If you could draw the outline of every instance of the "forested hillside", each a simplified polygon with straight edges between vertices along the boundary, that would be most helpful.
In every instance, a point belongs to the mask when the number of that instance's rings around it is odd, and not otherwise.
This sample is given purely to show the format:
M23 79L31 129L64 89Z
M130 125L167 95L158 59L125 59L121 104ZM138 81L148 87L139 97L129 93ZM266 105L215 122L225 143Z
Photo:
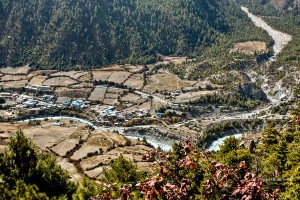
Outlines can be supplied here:
M148 63L156 60L158 54L169 55L183 55L192 56L201 55L206 47L212 46L220 38L224 41L224 36L234 34L238 29L241 33L244 28L252 27L250 21L241 11L238 5L232 0L219 1L215 0L107 0L86 1L82 0L61 1L57 0L30 0L26 1L16 0L0 0L0 66L14 66L30 64L45 68L70 69L77 65L87 67L108 65L114 63ZM243 36L239 35L240 41Z
M257 0L255 1L251 1L251 4L254 5L257 3L264 6L271 5L277 10L281 11L288 10L298 10L300 7L300 0ZM244 1L246 0L241 0Z
M270 12L283 12L288 11L286 12L295 11L300 11L300 0L250 0L252 1L246 0L236 0L237 3L246 5L256 9L256 10L260 10L265 9L265 11Z

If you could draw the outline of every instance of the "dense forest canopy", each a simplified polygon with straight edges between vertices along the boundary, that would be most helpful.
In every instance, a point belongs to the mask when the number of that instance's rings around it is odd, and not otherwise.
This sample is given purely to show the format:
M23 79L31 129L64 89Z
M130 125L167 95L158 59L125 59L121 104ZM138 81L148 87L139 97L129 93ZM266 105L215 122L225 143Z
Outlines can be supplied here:
M108 65L114 63L147 63L157 60L157 54L194 56L201 55L203 50L216 42L220 35L230 35L237 29L241 29L250 21L235 2L231 0L220 1L216 0L99 0L92 1L76 0L65 1L51 0L0 0L0 56L0 66L14 66L30 64L46 68L68 69L78 65L87 67Z

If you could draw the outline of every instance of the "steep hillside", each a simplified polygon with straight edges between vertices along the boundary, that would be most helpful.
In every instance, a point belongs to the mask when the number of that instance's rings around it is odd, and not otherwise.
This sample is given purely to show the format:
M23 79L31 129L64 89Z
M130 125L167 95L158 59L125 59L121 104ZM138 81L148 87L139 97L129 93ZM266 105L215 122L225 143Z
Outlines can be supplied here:
M153 61L157 58L157 53L168 55L182 55L193 56L201 53L204 48L213 44L220 35L226 35L232 33L236 28L242 29L249 20L246 16L242 14L238 6L230 0L221 1L213 0L142 0L138 1L126 0L97 0L93 1L75 0L66 1L52 0L30 0L26 1L14 0L8 1L0 0L0 66L14 66L30 64L46 68L70 69L77 65L86 67L97 66L102 66L113 63L145 63Z
M279 11L299 11L300 9L300 0L250 0L252 1L246 0L236 0L236 2L255 8L255 10L259 11L263 9L267 9L265 11L267 10L267 12L273 12L274 10ZM273 10L272 8L273 6Z
M300 0L268 0L267 2L274 6L277 10L288 10L299 9L300 7Z

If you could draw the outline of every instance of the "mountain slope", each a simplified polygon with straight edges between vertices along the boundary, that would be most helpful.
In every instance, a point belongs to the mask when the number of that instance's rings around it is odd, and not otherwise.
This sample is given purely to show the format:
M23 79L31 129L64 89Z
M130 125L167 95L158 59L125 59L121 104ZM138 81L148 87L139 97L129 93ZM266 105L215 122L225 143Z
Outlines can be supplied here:
M286 10L299 9L300 7L300 0L267 0L267 2L274 6L277 10Z
M248 20L246 16L241 14L239 7L230 0L221 1L213 0L113 0L97 0L93 1L75 0L66 1L52 0L30 0L26 1L16 0L7 1L0 0L0 23L1 27L0 34L0 66L15 66L27 64L33 64L41 67L67 69L66 65L72 67L76 65L87 66L101 66L114 63L147 63L155 60L157 53L168 55L184 55L191 56L199 54L202 48L212 45L219 35L228 33Z
M282 11L299 11L300 7L300 0L250 0L252 1L246 0L237 0L235 1L241 4L247 5L250 7L256 8L254 9L256 10L260 10L264 9L269 11L267 12Z

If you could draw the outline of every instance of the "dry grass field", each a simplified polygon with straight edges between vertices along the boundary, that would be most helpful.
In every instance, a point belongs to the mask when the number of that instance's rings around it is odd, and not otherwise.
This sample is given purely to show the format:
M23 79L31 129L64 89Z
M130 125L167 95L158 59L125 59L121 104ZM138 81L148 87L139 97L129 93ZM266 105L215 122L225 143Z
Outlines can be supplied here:
M90 96L88 99L88 100L93 101L99 101L103 102L105 98L105 95L107 90L107 86L102 86L104 87L95 87Z
M0 82L0 87L4 88L2 89L6 89L19 90L21 88L25 87L27 85L28 81L26 80L22 80L18 81L14 81L4 82Z
M124 66L118 65L113 65L113 66L102 68L98 70L105 71L124 71L126 70L122 67Z
M198 91L196 92L188 92L180 95L176 97L175 102L176 103L186 103L190 101L194 101L195 100L201 96L208 94L212 94L216 92L217 91Z
M109 169L109 163L113 160L117 158L122 154L124 158L133 162L138 166L139 170L143 170L152 173L156 171L154 170L158 168L157 163L149 162L142 162L142 155L149 151L153 149L143 145L135 145L133 146L117 147L103 154L85 158L85 159L81 160L80 165L82 169L87 176L91 178L95 178L97 179L103 176L103 170L104 168Z
M30 80L29 84L32 86L35 85L42 86L44 81L47 79L47 76L43 76L37 75L39 76L35 76Z
M79 182L85 177L79 172L78 172L74 164L67 161L69 160L66 159L59 159L57 163L71 175L71 179L75 182Z
M124 71L116 71L114 72L113 72L107 80L107 81L116 83L121 84L125 82L129 77L131 74L131 73Z
M78 83L72 79L68 77L54 77L56 78L51 78L44 81L43 84L43 85L50 86L67 86Z
M86 73L78 78L76 80L80 82L91 82L93 78L91 73L89 72L87 73Z
M142 74L134 74L132 75L125 81L124 85L128 86L128 87L140 90L144 85L144 78Z
M53 77L68 76L69 77L73 76L77 73L79 72L77 71L70 71L66 72L62 71L58 71L60 72L53 73L49 76Z
M15 68L11 67L5 67L7 68L2 68L1 67L0 72L4 74L20 75L26 75L30 72L31 68L29 67L19 67Z
M114 93L119 95L123 95L124 94L126 90L120 88L108 87L107 92L110 93Z
M116 93L109 93L107 92L105 96L105 98L114 99L116 99L120 96Z
M181 64L182 64L182 63L187 61L188 57L173 57L167 56L163 58L163 61L167 61L172 63L176 65Z
M145 71L145 67L141 65L126 65L124 66L125 70L126 70L132 73L141 73Z
M108 105L115 106L120 104L120 101L119 103L118 99L105 98L103 102L103 104Z
M60 87L56 88L54 92L55 96L60 97L65 97L83 99L87 99L92 91L92 88L83 88L85 87L77 88L73 88Z
M93 80L96 81L105 81L111 76L112 72L110 71L92 71L91 74L92 72Z
M268 50L266 43L264 42L252 41L248 41L250 42L239 43L235 44L233 48L233 49L230 50L230 53L241 53L249 55L249 54L260 53L266 53Z
M54 77L56 77L67 76L74 79L77 79L88 74L89 74L89 72L75 71L69 71L67 72L59 72L53 73L49 76Z
M76 160L82 160L80 159L87 157L89 153L90 154L97 152L105 152L110 149L114 147L114 143L113 142L107 135L107 133L99 131L94 131L96 132L93 132L91 137L88 140L88 141L83 144L79 150L75 151L75 152L71 157L71 159Z
M7 148L7 146L9 142L10 138L14 136L18 129L18 126L14 126L13 124L9 123L0 123L0 153L4 153Z
M150 93L154 93L156 90L161 91L174 91L183 88L192 86L194 83L194 81L188 81L182 80L177 76L174 74L167 71L160 70L159 73L152 75L148 78L146 80L147 83L143 90L146 92Z
M0 80L0 81L4 82L11 81L18 81L27 79L28 77L24 75L5 75L1 77Z
M45 76L47 76L53 73L56 73L58 71L56 70L38 70L36 71L31 71L31 74Z
M56 144L61 142L62 141L66 138L72 135L77 130L76 126L71 127L65 126L55 126L51 123L43 126L35 126L24 128L23 127L23 132L26 137L28 138L36 145L40 148L45 150L49 147L51 147Z
M130 102L134 103L138 101L141 97L135 94L131 93L128 93L130 94L124 95L121 99L121 101L128 102Z

